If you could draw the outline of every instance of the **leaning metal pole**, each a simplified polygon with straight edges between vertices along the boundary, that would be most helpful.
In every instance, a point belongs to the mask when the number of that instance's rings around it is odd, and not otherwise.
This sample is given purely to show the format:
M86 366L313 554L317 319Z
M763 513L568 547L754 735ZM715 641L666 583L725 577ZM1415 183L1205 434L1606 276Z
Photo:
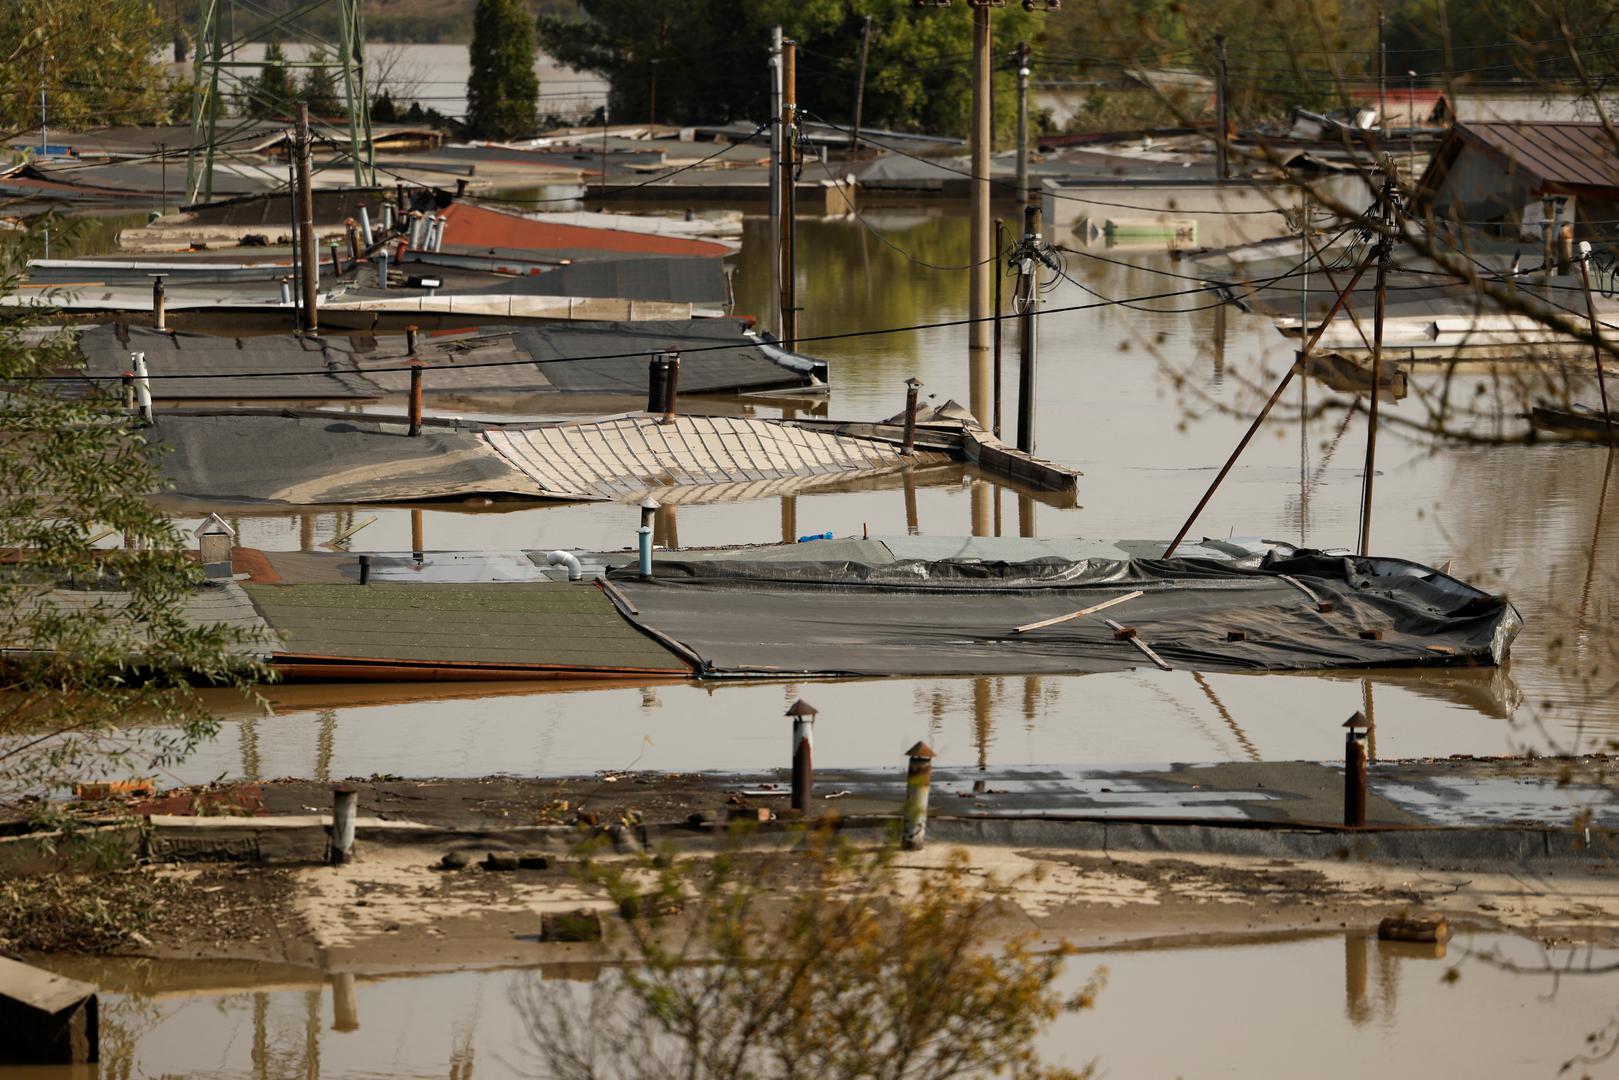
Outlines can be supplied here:
M1344 288L1340 290L1333 304L1316 330L1308 336L1295 359L1232 453L1163 554L1163 559L1171 557L1261 426L1293 378L1302 368L1306 359L1316 343L1346 302L1349 296L1376 258L1377 252L1375 247L1362 261Z

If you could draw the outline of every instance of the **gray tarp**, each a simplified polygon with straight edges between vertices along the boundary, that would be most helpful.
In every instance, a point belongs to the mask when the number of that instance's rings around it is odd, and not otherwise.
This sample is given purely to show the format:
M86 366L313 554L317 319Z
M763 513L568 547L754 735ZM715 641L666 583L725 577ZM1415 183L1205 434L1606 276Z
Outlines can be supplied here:
M1509 603L1415 563L1297 552L1287 557L1227 562L1199 559L999 562L902 560L887 564L658 561L656 580L643 583L631 567L609 575L638 609L633 619L680 642L702 657L710 674L774 672L880 675L1075 673L1118 670L1151 664L1128 640L1116 639L1105 619L1136 628L1138 636L1174 668L1221 671L1500 663L1522 622ZM1022 635L1014 627L1061 615L1137 590L1144 595L1097 613ZM1323 613L1309 593L1333 607Z

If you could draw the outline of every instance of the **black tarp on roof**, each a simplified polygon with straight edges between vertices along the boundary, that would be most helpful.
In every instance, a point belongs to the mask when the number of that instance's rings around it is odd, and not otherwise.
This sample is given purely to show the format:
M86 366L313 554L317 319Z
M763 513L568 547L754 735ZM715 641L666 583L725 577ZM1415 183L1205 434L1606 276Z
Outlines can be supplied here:
M612 357L545 365L546 375L560 391L645 394L648 382L649 356L670 348L682 351L679 393L721 392L734 389L769 389L806 384L811 376L825 380L826 363L753 343L758 339L744 336L742 324L732 319L614 322L609 323L559 322L516 331L517 344L537 361L558 357Z
M628 616L701 655L710 674L791 673L889 675L1089 673L1152 665L1130 641L1117 638L1105 619L1130 627L1172 667L1186 670L1243 671L1501 662L1522 621L1510 604L1431 569L1400 560L1356 558L1301 551L1285 557L1226 562L1202 559L999 562L902 560L880 566L852 563L658 562L655 580L643 583L630 567L609 574L639 611ZM1144 595L1087 616L1021 635L1012 628L1078 610L1138 590Z
M683 351L680 392L744 392L801 387L826 376L825 363L757 343L740 322L726 318L683 321L633 322L569 322L515 329L487 328L477 333L422 336L417 355L429 365L424 382L427 394L513 391L621 394L645 398L650 355L672 347ZM102 323L85 329L77 339L85 374L114 380L131 367L131 352L145 353L154 398L160 400L329 399L374 399L409 391L408 352L404 335L311 337L292 334L237 338ZM604 355L612 359L573 360Z

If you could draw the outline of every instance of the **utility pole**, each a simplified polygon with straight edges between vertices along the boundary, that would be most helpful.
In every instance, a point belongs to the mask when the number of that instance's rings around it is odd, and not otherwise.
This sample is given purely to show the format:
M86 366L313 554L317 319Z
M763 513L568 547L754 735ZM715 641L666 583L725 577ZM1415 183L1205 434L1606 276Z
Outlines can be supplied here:
M782 56L783 68L783 100L780 125L783 145L780 166L783 205L781 223L781 336L784 347L790 351L796 347L797 329L796 270L796 162L797 155L796 80L796 43L784 39Z
M308 107L306 102L299 102L295 129L296 193L300 229L297 241L300 258L300 276L303 310L303 329L311 334L318 333L317 292L318 255L313 215L312 154Z
M1377 13L1378 52L1379 57L1378 96L1379 107L1378 112L1379 125L1383 141L1387 142L1389 134L1386 105L1387 55L1385 37L1385 18L1380 0Z
M1017 188L1020 202L1027 203L1031 197L1029 182L1029 128L1028 95L1030 74L1030 50L1027 43L1020 43L1017 48L1017 74L1018 78L1017 123L1018 154L1017 161Z
M41 117L40 140L40 159L46 158L48 152L47 121L46 72L46 63L51 58L42 53L40 59L40 103Z
M1038 202L1024 206L1025 233L1020 251L1019 274L1014 300L1020 315L1020 357L1017 448L1026 453L1033 454L1035 442L1035 403L1037 376L1039 281L1039 252L1041 241L1041 210Z
M859 144L863 107L863 102L872 25L872 18L869 14L864 17L864 26L860 50L858 57L856 92L853 109L852 133L850 139L850 151L858 149Z
M1219 180L1230 179L1228 142L1229 126L1229 87L1224 35L1218 33L1215 37L1216 57L1216 102L1217 122L1216 145L1216 173Z
M160 197L161 201L160 206L162 213L166 214L167 208L167 144L159 142L158 147L160 162L160 173L161 179L160 184L161 192Z
M783 152L783 127L779 122L771 125L771 159L773 166L770 171L769 198L770 304L770 329L779 335L785 330L780 317L782 289L782 246L783 176L780 168ZM783 30L779 25L773 28L770 57L771 93L770 117L779 118L782 114L783 88Z
M656 128L657 79L659 59L654 58L649 61L650 73L649 128Z
M970 412L982 423L989 417L992 404L990 301L993 248L991 235L990 190L991 113L990 104L991 74L991 10L987 0L974 0L971 172L971 229L969 299L969 364Z
M1384 155L1385 178L1379 196L1379 218L1381 229L1376 248L1376 281L1371 383L1363 491L1359 552L1362 557L1369 555L1375 471L1375 457L1382 363L1381 355L1386 305L1386 280L1392 253L1395 219L1395 181L1392 155Z

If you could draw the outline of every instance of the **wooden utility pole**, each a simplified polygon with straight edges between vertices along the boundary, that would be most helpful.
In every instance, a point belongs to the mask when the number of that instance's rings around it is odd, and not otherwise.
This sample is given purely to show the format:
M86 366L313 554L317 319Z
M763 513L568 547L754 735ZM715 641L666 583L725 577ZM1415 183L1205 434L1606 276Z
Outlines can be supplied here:
M782 53L783 75L783 100L781 116L782 148L780 167L783 205L781 219L781 336L784 347L789 350L796 348L797 330L796 269L796 162L797 156L796 43L784 39Z
M1020 314L1020 360L1017 449L1032 455L1035 445L1035 405L1037 378L1039 275L1039 261L1037 255L1041 241L1041 209L1036 202L1024 207L1025 230L1021 252L1020 271L1016 295Z
M1379 67L1378 86L1378 99L1379 103L1378 116L1379 127L1385 144L1389 136L1389 126L1387 121L1386 102L1387 56L1385 37L1385 18L1380 1L1377 14Z
M991 233L990 194L991 110L991 8L981 1L973 6L973 77L971 147L971 229L969 299L969 364L970 412L983 423L989 416L992 404L990 301L993 250Z
M771 125L771 162L769 192L769 235L770 329L779 336L785 330L780 318L782 290L782 229L784 177L780 168L784 142L782 125L778 122ZM780 25L772 29L770 69L771 83L770 117L779 118L782 114L783 86L783 34Z
M1372 356L1371 388L1368 412L1368 429L1364 471L1359 553L1363 557L1369 555L1375 469L1375 458L1382 364L1381 354L1386 307L1386 291L1387 273L1391 258L1395 220L1393 164L1392 157L1384 157L1385 179L1379 195L1381 233L1378 239Z
M1026 203L1031 199L1029 180L1029 121L1028 100L1030 69L1030 50L1027 43L1020 43L1017 48L1017 67L1018 85L1017 108L1017 136L1018 148L1016 181L1019 200Z
M310 333L318 332L317 293L318 258L313 216L312 153L308 108L307 103L299 102L295 130L296 196L300 229L297 241L300 257L300 278L303 307L303 329Z
M863 108L863 102L870 42L872 31L872 18L868 13L864 20L864 27L858 59L856 89L853 110L852 132L850 138L850 151L857 149L859 145Z
M1216 148L1216 171L1218 180L1230 179L1228 142L1229 128L1229 90L1224 35L1218 33L1215 37L1216 57L1216 107L1217 119Z

